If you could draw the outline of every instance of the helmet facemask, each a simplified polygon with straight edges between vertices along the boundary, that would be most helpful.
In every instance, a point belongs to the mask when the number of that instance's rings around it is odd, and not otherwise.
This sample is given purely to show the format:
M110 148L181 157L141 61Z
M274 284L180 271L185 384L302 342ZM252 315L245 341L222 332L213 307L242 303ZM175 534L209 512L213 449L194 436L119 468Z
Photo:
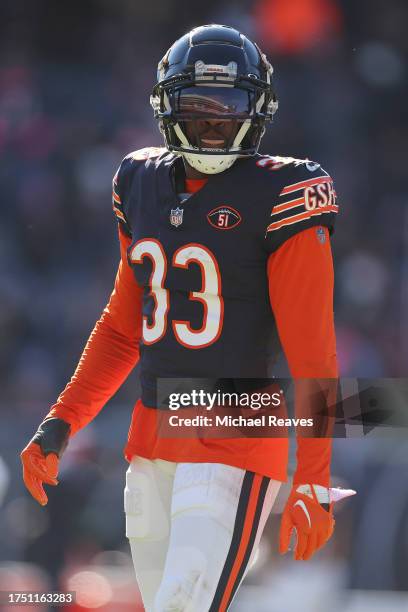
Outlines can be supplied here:
M263 81L255 75L245 75L238 77L235 63L231 62L226 66L213 65L207 66L198 60L195 65L195 78L190 74L179 74L161 81L155 86L151 100L155 114L169 150L179 152L192 167L205 174L214 174L222 172L231 167L238 157L252 156L257 152L261 138L265 130L265 122L270 120L277 107L277 102L270 85L270 74L267 72L267 80ZM207 131L210 137L211 143L205 142Z

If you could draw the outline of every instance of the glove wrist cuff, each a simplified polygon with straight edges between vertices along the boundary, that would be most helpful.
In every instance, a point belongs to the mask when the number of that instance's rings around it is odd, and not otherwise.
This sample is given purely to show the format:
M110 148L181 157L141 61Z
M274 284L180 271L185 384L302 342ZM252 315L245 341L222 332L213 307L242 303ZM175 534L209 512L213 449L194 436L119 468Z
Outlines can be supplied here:
M304 484L296 486L296 492L300 493L309 497L312 499L316 499L320 504L330 504L330 494L329 489L321 485L309 484Z
M39 445L43 454L46 456L51 453L55 453L59 457L61 457L67 446L69 438L71 427L66 421L58 418L51 418L42 422L39 427L31 442L35 443Z

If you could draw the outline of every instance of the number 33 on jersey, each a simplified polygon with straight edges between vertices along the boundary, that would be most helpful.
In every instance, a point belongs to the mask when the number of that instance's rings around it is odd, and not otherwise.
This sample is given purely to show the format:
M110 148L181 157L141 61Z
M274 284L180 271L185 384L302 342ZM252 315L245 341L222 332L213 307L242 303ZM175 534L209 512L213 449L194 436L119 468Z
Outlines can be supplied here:
M331 178L318 164L303 160L258 155L239 162L226 172L211 176L200 190L181 203L175 188L175 174L183 172L181 159L163 149L147 149L127 155L114 178L113 206L123 232L132 240L128 252L128 261L133 270L137 283L144 288L143 307L143 341L141 349L141 379L147 383L156 376L205 377L267 377L267 366L271 353L271 343L276 333L268 297L267 263L269 256L291 237L305 229L327 227L332 233L337 209L336 196ZM143 401L153 406L153 399L142 393ZM323 241L316 230L316 240Z

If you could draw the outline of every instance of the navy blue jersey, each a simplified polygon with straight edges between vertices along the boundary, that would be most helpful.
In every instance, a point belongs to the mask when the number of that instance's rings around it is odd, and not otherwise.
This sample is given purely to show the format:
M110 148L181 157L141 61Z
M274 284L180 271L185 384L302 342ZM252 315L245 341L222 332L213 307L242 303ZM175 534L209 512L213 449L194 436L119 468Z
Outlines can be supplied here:
M337 205L332 180L319 164L306 160L261 155L239 160L228 170L216 175L209 175L205 186L181 203L178 194L178 177L183 176L183 159L164 149L143 149L125 157L114 179L114 208L123 230L132 240L128 253L128 260L133 269L138 284L144 287L143 308L143 338L141 346L141 366L142 400L147 407L155 404L154 390L156 377L175 377L260 378L268 376L268 362L277 350L273 341L276 331L268 294L267 262L270 255L295 234L313 226L327 226L332 233Z

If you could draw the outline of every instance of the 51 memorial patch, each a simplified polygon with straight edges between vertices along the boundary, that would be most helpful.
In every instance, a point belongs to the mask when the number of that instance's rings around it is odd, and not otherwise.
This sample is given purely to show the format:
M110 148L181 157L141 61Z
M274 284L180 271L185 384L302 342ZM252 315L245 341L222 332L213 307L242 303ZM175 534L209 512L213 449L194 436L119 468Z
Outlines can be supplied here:
M211 226L217 229L225 230L234 228L238 226L241 222L242 218L239 212L235 209L229 206L223 206L216 207L207 214L207 219Z

